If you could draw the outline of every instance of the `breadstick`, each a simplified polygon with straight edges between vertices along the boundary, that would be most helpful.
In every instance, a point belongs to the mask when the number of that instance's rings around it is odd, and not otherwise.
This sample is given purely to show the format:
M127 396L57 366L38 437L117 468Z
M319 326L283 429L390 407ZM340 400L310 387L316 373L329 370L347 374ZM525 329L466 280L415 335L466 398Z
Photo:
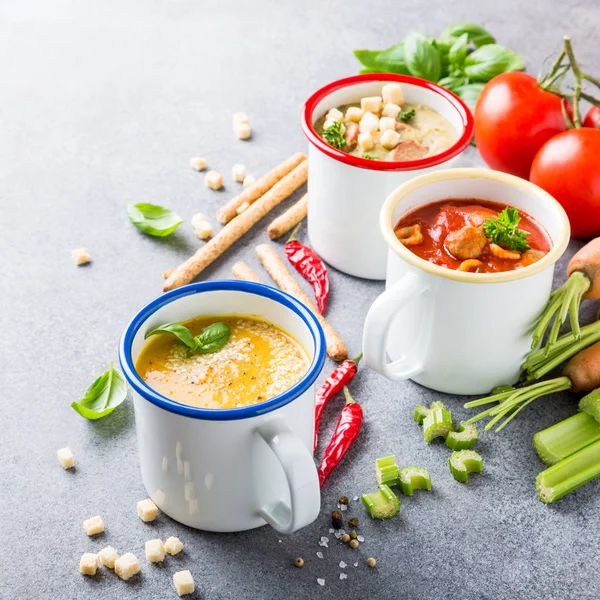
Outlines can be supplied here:
M334 360L339 361L345 360L348 356L348 352L346 346L324 317L321 315L315 306L305 293L289 271L286 266L270 245L263 244L256 247L255 251L262 264L281 290L293 296L308 307L314 314L323 328L326 340L327 352L330 357Z
M308 196L306 193L302 198L281 215L273 220L268 227L267 232L270 238L273 240L277 239L288 232L305 218L306 218L308 210Z
M236 279L258 283L263 283L259 277L246 263L242 261L237 261L232 267L232 273Z
M241 237L246 233L262 218L271 210L280 203L307 180L308 164L306 159L279 181L263 196L253 204L248 207L241 215L227 225L207 243L196 251L194 255L176 268L174 273L164 282L163 291L168 291L189 283Z
M226 224L237 216L237 209L247 201L250 205L261 197L279 181L306 159L306 155L300 153L296 153L262 177L253 185L231 200L217 211L217 217L220 223L224 225Z

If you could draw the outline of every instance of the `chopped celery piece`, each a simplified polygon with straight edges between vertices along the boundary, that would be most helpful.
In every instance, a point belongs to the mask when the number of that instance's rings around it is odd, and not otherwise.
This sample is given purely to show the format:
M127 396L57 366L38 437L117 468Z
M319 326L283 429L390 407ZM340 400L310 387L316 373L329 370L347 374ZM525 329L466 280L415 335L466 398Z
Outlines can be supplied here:
M600 387L585 396L580 400L579 405L579 410L584 412L588 414L594 418L600 424Z
M387 457L383 457L376 460L376 473L377 483L380 485L397 485L399 474L399 468L395 462L395 457L392 455Z
M580 412L536 434L533 437L534 446L541 460L547 465L553 465L600 439L600 424L586 412Z
M599 476L600 476L600 441L597 441L572 455L551 466L537 476L536 481L536 489L540 500L547 504L554 502L569 493Z
M479 435L479 432L475 426L465 422L461 422L456 431L450 431L447 436L445 442L447 447L453 450L460 450L469 449L473 447L477 440Z
M427 443L430 443L438 437L446 438L449 432L453 430L453 423L450 411L444 408L432 409L423 422L423 430L424 438Z
M420 425L422 425L425 418L430 414L432 410L441 409L446 409L445 405L440 401L433 401L429 408L428 408L418 403L415 407L413 415L414 420Z
M387 485L381 485L376 493L361 495L361 501L373 519L390 519L400 512L400 501Z
M408 466L401 469L399 475L399 488L402 494L406 496L412 496L414 492L414 489L422 489L430 491L432 489L431 484L430 476L426 468L414 466Z
M450 469L455 480L461 482L468 483L468 473L481 473L483 470L483 464L482 457L476 452L472 450L462 450L458 451L454 451L448 461Z

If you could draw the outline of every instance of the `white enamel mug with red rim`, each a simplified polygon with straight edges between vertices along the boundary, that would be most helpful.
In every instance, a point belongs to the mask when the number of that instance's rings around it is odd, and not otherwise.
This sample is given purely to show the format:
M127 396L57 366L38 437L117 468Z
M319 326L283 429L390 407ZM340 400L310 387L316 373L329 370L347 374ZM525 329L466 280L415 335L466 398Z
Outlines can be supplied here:
M410 379L436 391L457 394L488 394L495 386L517 382L524 357L530 349L532 326L547 302L551 289L555 264L567 247L570 236L570 226L566 213L557 201L539 187L518 177L486 169L451 169L420 176L402 185L389 195L381 210L380 220L381 234L388 247L386 290L371 306L365 322L363 337L364 358L367 365L393 380ZM394 226L402 216L418 207L443 199L475 198L497 202L519 208L535 219L548 234L552 243L550 251L539 261L523 268L499 273L472 273L443 268L417 256L399 242L394 233Z
M269 524L281 533L290 533L313 522L320 511L320 491L317 471L313 460L315 381L322 369L325 358L325 343L322 329L313 314L303 305L285 293L266 285L237 281L215 281L191 284L164 294L139 311L124 330L119 349L120 362L127 382L132 388L142 479L149 496L165 514L186 525L203 530L222 532L241 531ZM163 323L184 321L200 315L224 315L228 314L252 315L270 321L295 337L309 354L310 365L304 377L287 391L265 402L245 407L228 409L204 409L181 404L161 395L147 385L135 371L135 363L145 343L144 334Z
M411 76L377 73L350 77L333 82L314 93L305 104L302 114L302 128L309 141L308 210L308 235L313 249L328 263L340 271L363 278L378 280L385 279L387 246L381 237L379 227L379 214L385 198L399 185L417 175L451 166L466 149L473 135L473 121L471 113L463 101L447 90L433 83ZM342 105L359 102L362 97L381 95L382 86L390 82L401 83L405 102L427 105L446 118L456 129L459 135L455 144L439 154L418 160L401 162L370 160L348 154L329 145L315 132L314 123L331 109Z

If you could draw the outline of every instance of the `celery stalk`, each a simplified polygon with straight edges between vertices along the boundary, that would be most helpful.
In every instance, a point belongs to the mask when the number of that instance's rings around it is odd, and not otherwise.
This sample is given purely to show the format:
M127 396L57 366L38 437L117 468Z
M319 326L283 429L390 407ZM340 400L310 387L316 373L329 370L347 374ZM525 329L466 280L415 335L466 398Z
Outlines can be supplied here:
M600 387L599 389L594 390L582 398L579 403L579 410L584 412L591 416L600 424Z
M469 449L473 447L478 439L479 433L478 429L474 425L465 422L461 422L456 431L449 432L445 441L446 446L453 450L460 450Z
M413 413L413 417L416 422L420 425L422 425L425 418L430 414L432 410L442 409L446 408L442 401L435 401L431 403L429 408L420 404L416 405Z
M381 485L376 493L368 494L361 495L361 501L373 519L390 519L400 512L400 501L387 485Z
M395 462L395 458L392 454L391 456L379 458L376 461L376 477L378 485L385 485L389 486L397 484L399 476L399 468Z
M426 468L414 466L407 466L400 470L398 482L399 488L402 494L406 496L412 496L414 492L414 489L423 489L428 491L432 490L430 476Z
M438 437L446 438L449 432L453 430L453 423L450 411L444 408L440 408L429 411L430 412L423 421L423 430L424 438L427 443L430 443Z
M549 504L559 499L583 485L600 476L600 441L596 441L572 455L551 466L537 476L536 481L536 489L540 500L544 503Z
M600 424L586 412L580 412L536 434L533 437L534 446L541 460L547 465L553 465L600 439Z
M481 473L483 470L483 464L482 457L476 452L472 450L462 450L460 451L454 451L448 461L451 472L455 480L464 483L468 483L468 473Z

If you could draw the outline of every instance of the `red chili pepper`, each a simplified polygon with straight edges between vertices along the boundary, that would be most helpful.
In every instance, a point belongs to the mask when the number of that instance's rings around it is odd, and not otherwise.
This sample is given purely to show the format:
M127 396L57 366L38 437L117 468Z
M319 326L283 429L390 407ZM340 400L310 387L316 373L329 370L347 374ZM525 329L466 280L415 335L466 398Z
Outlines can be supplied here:
M355 441L360 431L363 420L363 414L362 407L354 401L346 387L343 387L346 398L346 404L341 412L331 440L325 452L318 470L320 485L322 487L327 478L331 473Z
M358 364L363 356L361 352L357 357L351 360L346 360L339 365L325 381L316 392L315 421L314 446L313 451L316 450L320 420L322 414L325 406L331 398L338 394L343 388L346 385L350 382L357 372Z
M314 250L304 245L296 239L296 234L301 224L301 222L293 231L285 246L285 252L289 261L302 276L312 285L314 292L317 306L320 313L324 313L329 293L329 280L326 266Z

